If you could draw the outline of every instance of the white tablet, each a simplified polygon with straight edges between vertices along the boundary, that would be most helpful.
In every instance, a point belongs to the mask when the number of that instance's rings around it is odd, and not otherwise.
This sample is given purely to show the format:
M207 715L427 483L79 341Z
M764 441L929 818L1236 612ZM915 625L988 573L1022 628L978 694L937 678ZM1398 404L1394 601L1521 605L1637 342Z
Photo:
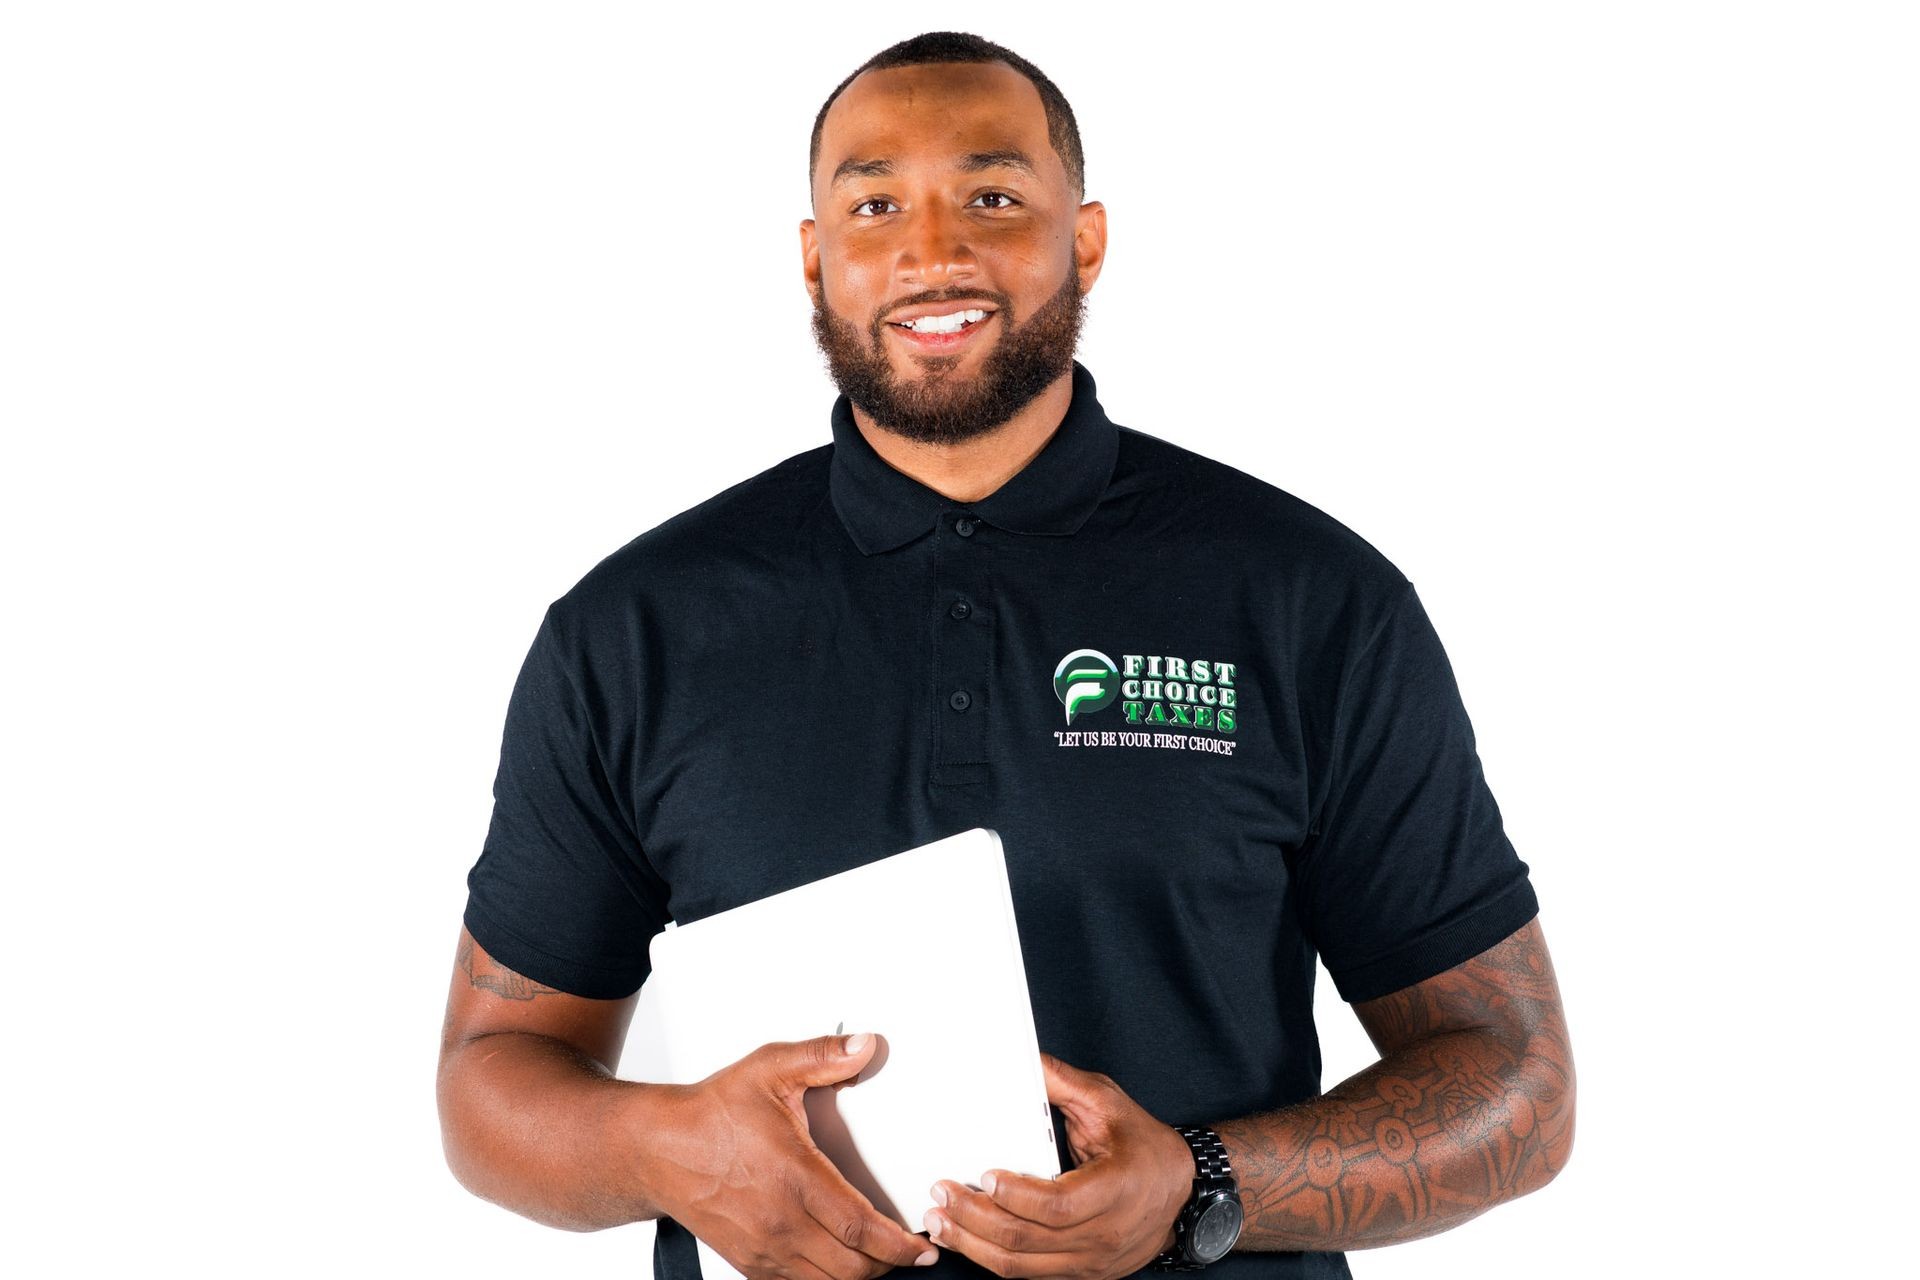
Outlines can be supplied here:
M909 1231L920 1232L934 1182L945 1179L975 1186L989 1167L1053 1179L1061 1173L1004 855L997 832L976 828L660 933L651 943L652 972L644 985L620 1075L624 1078L693 1084L768 1042L863 1031L881 1034L885 1045L852 1087L808 1090L806 1099L813 1139L856 1188ZM739 1274L702 1244L703 1273L711 1277Z

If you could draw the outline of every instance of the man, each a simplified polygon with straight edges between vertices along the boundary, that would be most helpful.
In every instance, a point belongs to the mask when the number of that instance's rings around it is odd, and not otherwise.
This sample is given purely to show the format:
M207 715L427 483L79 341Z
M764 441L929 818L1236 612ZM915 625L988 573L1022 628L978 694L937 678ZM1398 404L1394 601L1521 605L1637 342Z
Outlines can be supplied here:
M1448 663L1412 585L1370 545L1326 515L1264 482L1107 418L1074 345L1107 242L1103 205L1085 201L1080 137L1064 97L1031 63L978 37L935 32L887 49L841 83L816 121L810 160L814 215L799 227L815 332L837 386L831 444L796 455L651 530L600 563L548 610L512 694L488 840L473 872L443 1038L439 1096L449 1164L470 1190L543 1222L583 1230L657 1217L656 1275L696 1277L695 1235L749 1276L867 1278L904 1264L1006 1276L1108 1277L1196 1262L1223 1276L1347 1276L1343 1252L1439 1232L1550 1180L1571 1150L1575 1077L1528 871L1506 839ZM855 1076L877 1050L870 1035L772 1044L694 1086L612 1079L655 933L976 825L996 828L1005 844L1050 1098L1062 1114L1074 1167L1055 1180L955 1169L916 1235L869 1205L809 1141L802 1095ZM1311 994L1316 951L1383 1054L1379 1063L1321 1096ZM966 964L927 976L928 997L964 1003Z

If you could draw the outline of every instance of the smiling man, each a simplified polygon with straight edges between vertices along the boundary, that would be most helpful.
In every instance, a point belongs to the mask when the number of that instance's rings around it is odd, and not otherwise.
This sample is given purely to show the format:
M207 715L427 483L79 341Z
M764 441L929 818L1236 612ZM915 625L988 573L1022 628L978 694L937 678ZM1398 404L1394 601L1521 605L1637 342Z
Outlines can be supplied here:
M637 537L549 605L509 702L490 829L469 881L441 1048L438 1098L449 1165L473 1192L548 1224L582 1230L656 1218L656 1275L696 1280L696 1236L745 1275L861 1279L907 1264L972 1275L1086 1277L1205 1267L1221 1276L1348 1276L1344 1253L1440 1232L1550 1181L1572 1149L1575 1075L1528 869L1506 837L1449 663L1411 582L1352 530L1279 488L1107 417L1076 343L1106 248L1105 208L1084 198L1084 161L1073 111L1052 81L1012 51L970 35L932 32L884 50L839 84L816 117L809 159L813 214L799 228L814 333L836 388L829 443L796 455ZM902 1225L866 1201L809 1140L804 1093L856 1077L878 1050L870 1035L772 1043L694 1086L613 1079L654 936L671 920L693 921L977 825L1002 834L1048 1088L1073 1166L1051 1181L1000 1170L953 1170ZM1311 1004L1317 956L1383 1056L1324 1093ZM968 970L927 974L929 998L964 1007Z

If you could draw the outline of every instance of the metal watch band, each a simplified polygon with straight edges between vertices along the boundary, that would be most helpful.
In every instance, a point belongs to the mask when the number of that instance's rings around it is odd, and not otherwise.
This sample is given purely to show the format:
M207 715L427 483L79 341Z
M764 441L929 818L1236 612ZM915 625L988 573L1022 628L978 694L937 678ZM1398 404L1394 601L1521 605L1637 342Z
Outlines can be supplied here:
M1203 1126L1175 1125L1175 1129L1190 1143L1196 1160L1197 1176L1201 1178L1232 1178L1233 1174L1225 1145L1213 1129Z
M1223 1179L1233 1186L1233 1173L1225 1146L1215 1131L1206 1126L1188 1125L1173 1125L1174 1129L1187 1141L1195 1161L1196 1175L1194 1196L1176 1221L1174 1245L1153 1259L1150 1265L1153 1269L1165 1271L1191 1271L1203 1269L1204 1263L1186 1261L1184 1256L1189 1216L1207 1183Z

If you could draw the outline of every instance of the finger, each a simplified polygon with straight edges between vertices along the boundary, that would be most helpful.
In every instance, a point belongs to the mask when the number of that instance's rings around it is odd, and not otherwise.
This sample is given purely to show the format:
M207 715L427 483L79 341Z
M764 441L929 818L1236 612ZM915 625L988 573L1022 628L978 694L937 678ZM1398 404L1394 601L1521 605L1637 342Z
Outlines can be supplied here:
M863 1193L859 1192L818 1148L810 1148L799 1169L798 1190L803 1208L830 1238L848 1250L892 1266L913 1266L917 1258L927 1250L929 1243L877 1209Z
M894 1264L877 1260L867 1253L850 1247L828 1227L810 1218L799 1233L790 1239L787 1246L792 1252L795 1263L818 1272L827 1280L865 1280L896 1269ZM933 1248L930 1243L923 1242L922 1251Z
M804 1210L832 1238L890 1266L912 1266L929 1247L928 1242L877 1209L868 1197L854 1186L814 1141L803 1111L799 1113L791 1130L795 1151L786 1176Z
M1017 1217L1058 1229L1071 1228L1108 1211L1112 1200L1107 1174L1109 1162L1096 1159L1050 1180L996 1169L983 1174L979 1186L991 1202Z
M823 1267L803 1251L795 1255L791 1260L792 1264L806 1280L850 1280L851 1276L858 1274L853 1272L834 1272Z
M871 1261L859 1255L849 1255L857 1260L856 1267L835 1271L822 1266L816 1257L832 1257L828 1249L818 1247L810 1237L818 1235L817 1230L810 1222L803 1231L782 1235L777 1241L764 1238L753 1242L751 1256L736 1259L729 1251L714 1249L742 1276L769 1271L798 1280L852 1280L864 1274L856 1268L859 1262L871 1267Z
M1073 1226L1058 1226L1011 1212L986 1193L956 1182L943 1180L935 1185L937 1204L944 1197L943 1213L956 1224L981 1239L1015 1253L1063 1252L1084 1246Z
M934 1208L926 1212L925 1221L931 1239L940 1246L962 1254L1001 1277L1036 1277L1079 1273L1090 1269L1091 1252L1086 1250L1057 1251L1034 1247L1016 1250L978 1234L958 1220L953 1210ZM1051 1232L1050 1228L1027 1224L1034 1232Z

